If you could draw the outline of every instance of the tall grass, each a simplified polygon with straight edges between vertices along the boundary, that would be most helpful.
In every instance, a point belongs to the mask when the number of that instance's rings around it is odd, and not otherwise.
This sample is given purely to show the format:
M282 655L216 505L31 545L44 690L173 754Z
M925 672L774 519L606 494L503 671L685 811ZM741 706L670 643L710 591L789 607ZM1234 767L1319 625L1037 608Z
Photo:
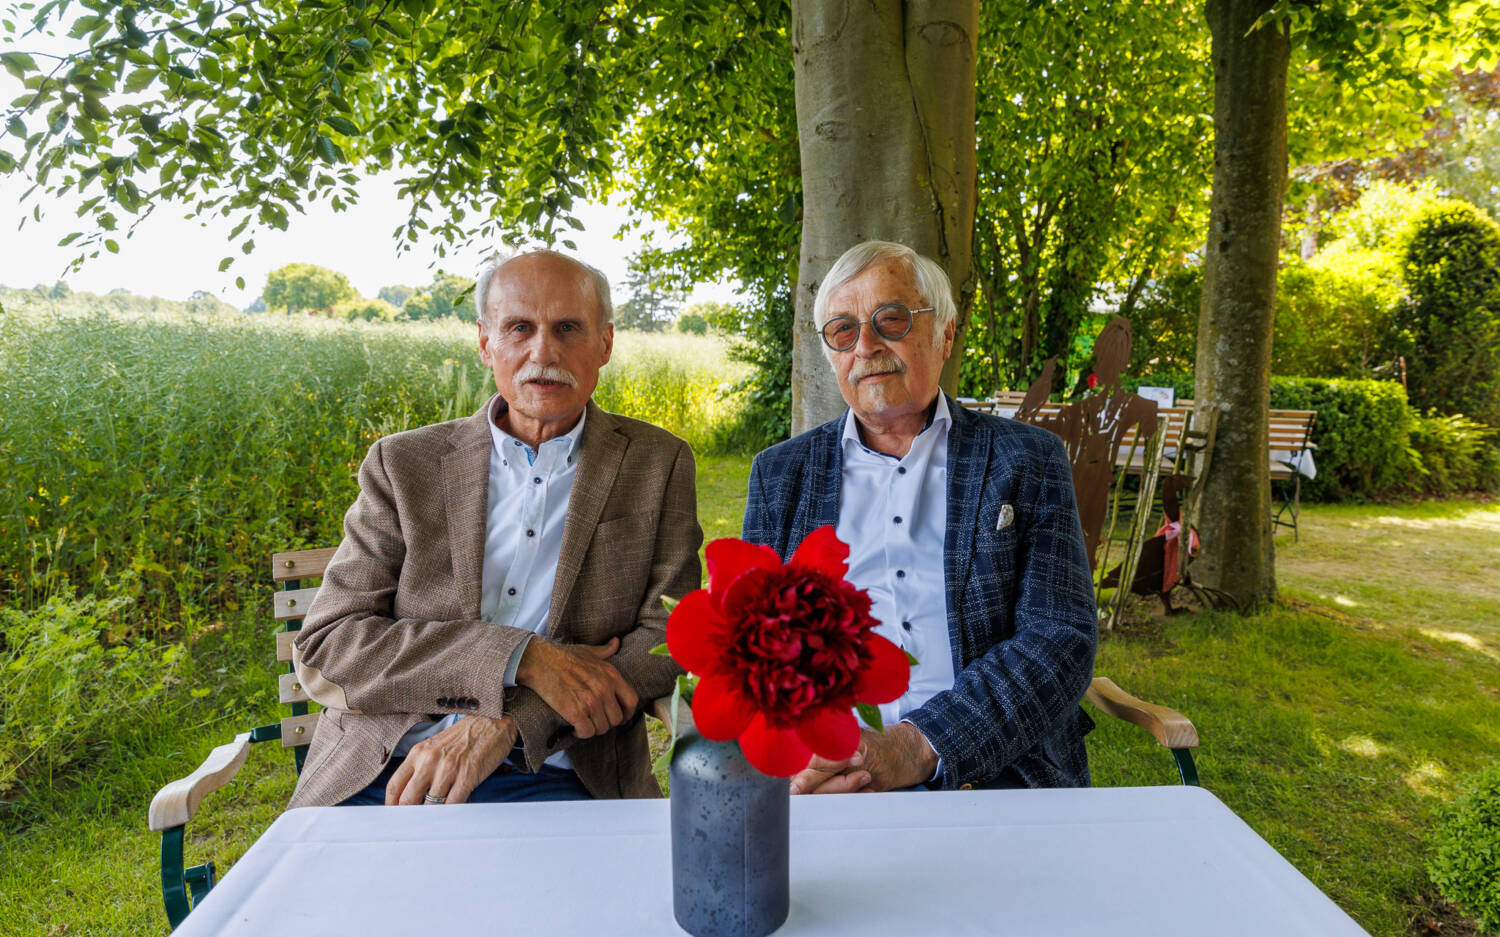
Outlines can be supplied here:
M130 576L156 630L171 631L198 610L232 601L240 579L259 570L270 549L336 540L341 512L355 494L354 473L368 445L379 435L472 412L493 390L492 378L477 362L472 326L456 323L377 325L304 318L178 313L49 315L13 307L0 320L0 594L6 603L32 609L57 590L97 588L106 578ZM691 335L652 339L623 334L595 395L603 407L661 424L703 450L735 407L718 389L736 376L716 340Z

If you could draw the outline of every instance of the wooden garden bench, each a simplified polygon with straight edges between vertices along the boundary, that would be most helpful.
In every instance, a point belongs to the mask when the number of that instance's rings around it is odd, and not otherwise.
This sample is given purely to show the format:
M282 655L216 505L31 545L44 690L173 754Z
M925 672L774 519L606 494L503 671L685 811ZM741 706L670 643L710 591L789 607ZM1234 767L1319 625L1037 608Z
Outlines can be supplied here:
M214 885L216 870L211 860L185 869L184 854L185 829L206 796L230 783L248 758L251 744L275 740L291 752L299 773L319 715L309 711L309 699L291 667L291 643L318 589L303 586L307 580L321 577L336 549L322 548L275 554L272 558L272 579L279 587L272 595L272 616L284 626L275 635L275 660L286 670L278 676L278 702L290 706L290 715L273 724L256 727L213 749L193 773L167 784L154 796L148 811L148 828L161 834L161 874L164 908L174 929ZM1144 728L1172 753L1183 784L1199 783L1191 752L1199 743L1194 725L1175 710L1142 701L1126 693L1106 677L1094 677L1086 697L1098 710ZM672 696L652 700L648 713L670 725ZM687 703L680 701L677 721L679 732L693 724Z

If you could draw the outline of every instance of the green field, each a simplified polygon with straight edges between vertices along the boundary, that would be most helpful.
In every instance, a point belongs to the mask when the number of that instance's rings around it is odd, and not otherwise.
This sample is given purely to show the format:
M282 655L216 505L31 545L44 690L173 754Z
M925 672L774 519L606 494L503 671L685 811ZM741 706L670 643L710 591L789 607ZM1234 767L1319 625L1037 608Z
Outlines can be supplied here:
M485 395L468 325L354 325L311 319L8 308L0 317L0 870L0 935L162 934L155 837L145 830L145 808L153 792L242 728L276 719L266 568L271 550L334 542L361 453L375 435L471 411ZM1139 695L1178 707L1199 725L1203 782L1373 934L1399 936L1434 898L1422 867L1425 836L1461 779L1500 752L1500 506L1457 502L1400 506L1306 506L1300 544L1278 534L1278 577L1287 601L1251 617L1211 614L1158 619L1141 610L1101 642L1098 670ZM708 537L737 534L749 458L707 453L736 408L724 386L739 374L714 339L622 335L599 392L606 405L668 425L698 448L700 514ZM281 809L294 781L285 752L260 745L236 783L210 798L190 828L192 862L213 857L224 871ZM1171 783L1171 762L1139 729L1103 721L1089 744L1096 785Z

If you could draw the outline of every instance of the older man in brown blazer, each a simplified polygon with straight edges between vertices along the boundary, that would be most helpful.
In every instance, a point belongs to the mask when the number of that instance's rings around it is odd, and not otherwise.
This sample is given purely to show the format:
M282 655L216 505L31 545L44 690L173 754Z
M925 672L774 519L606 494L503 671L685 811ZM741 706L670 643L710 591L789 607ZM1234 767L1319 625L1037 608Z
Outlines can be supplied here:
M474 416L378 439L359 469L360 495L345 517L345 533L293 649L299 681L324 708L290 806L350 803L433 804L493 800L660 796L651 772L639 703L669 692L678 670L669 658L648 654L664 638L663 596L680 597L700 584L694 469L690 447L660 428L603 411L589 400L614 338L608 287L601 274L563 255L541 250L486 267L476 286L480 357L494 373L498 394Z

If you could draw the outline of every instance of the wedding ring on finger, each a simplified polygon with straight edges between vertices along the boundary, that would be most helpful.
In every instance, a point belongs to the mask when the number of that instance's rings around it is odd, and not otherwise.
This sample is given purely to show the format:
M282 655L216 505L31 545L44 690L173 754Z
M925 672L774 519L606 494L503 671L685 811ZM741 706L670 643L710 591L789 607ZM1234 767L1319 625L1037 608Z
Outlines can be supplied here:
M445 801L445 797L435 796L430 794L425 794L423 800L425 804L443 804Z

